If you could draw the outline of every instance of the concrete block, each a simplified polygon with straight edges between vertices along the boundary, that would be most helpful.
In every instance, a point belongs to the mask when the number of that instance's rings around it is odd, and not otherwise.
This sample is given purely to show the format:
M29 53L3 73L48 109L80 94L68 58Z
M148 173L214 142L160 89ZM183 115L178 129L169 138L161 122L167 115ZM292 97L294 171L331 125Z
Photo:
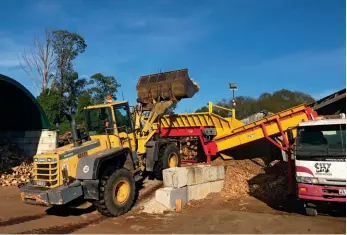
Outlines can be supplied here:
M30 143L30 138L13 138L12 137L11 142L19 145L28 144Z
M211 182L219 180L223 180L225 177L225 170L223 166L212 166L211 165L210 170L209 182Z
M217 181L218 179L218 168L215 166L211 166L210 169L209 182L213 181Z
M39 143L42 144L49 144L56 143L58 140L58 138L52 137L42 137L39 139Z
M200 184L195 185L187 186L187 191L188 201L193 200L200 200L206 198L206 197L210 192L211 191L210 182L206 183Z
M37 152L43 152L53 150L56 148L56 144L39 144L37 147Z
M25 131L9 131L7 137L10 138L25 138Z
M38 145L40 141L40 138L34 137L30 138L26 138L29 140L29 143Z
M41 135L41 131L25 131L25 137L29 137L30 138L34 137L39 138Z
M217 180L224 180L225 178L225 170L224 166L215 166L217 169Z
M210 182L210 192L212 193L216 193L221 192L224 186L224 180L220 180L218 181Z
M188 186L192 185L205 183L208 182L208 178L206 177L208 173L208 169L207 171L206 168L202 167L189 167L191 168L187 168L188 173L187 176L187 184ZM204 170L206 174L205 178L204 176Z
M43 130L42 131L40 136L44 138L46 137L53 138L57 138L58 136L58 135L57 131L53 131Z
M187 193L187 187L180 188L176 188L166 187L164 188L162 188L156 191L156 201L168 208L170 209L174 209L176 204L176 199L182 199L182 206L186 205L188 200Z
M194 166L194 168L200 168L202 169L203 181L202 183L205 183L210 181L210 171L211 165L196 165L198 166Z
M163 182L165 187L179 188L183 187L187 185L187 181L188 177L187 178L188 173L187 168L183 167L175 167L173 168L168 168L164 170L163 171Z

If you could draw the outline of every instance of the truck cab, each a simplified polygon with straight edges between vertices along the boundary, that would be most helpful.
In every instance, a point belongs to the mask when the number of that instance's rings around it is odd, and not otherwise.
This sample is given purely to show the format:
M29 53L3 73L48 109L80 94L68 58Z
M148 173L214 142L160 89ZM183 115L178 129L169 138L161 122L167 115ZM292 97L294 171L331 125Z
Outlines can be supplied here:
M303 201L307 215L317 215L317 206L322 203L327 204L346 203L346 118L340 118L316 120L308 121L300 123L297 128L297 137L294 144L295 162L295 170L297 193L299 200Z

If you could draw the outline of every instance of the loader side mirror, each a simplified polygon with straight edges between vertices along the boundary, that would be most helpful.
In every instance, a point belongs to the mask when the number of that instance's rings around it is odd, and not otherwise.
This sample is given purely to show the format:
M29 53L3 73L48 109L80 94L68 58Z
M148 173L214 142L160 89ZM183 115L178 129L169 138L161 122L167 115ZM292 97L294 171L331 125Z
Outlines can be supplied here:
M293 131L294 130L291 129L287 130L287 133L288 141L290 145L294 144L295 140L294 138Z

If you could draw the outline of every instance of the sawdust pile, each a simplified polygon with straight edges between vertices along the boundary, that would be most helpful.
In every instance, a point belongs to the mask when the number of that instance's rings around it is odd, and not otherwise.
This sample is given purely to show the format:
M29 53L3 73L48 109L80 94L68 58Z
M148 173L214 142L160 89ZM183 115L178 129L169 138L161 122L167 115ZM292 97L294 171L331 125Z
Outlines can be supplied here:
M21 150L14 144L10 143L7 139L1 139L0 144L0 186L17 186L21 183L28 182L32 175L33 164L31 163L33 159L28 158L23 155Z
M220 159L212 162L212 165L224 165L226 170L224 187L221 193L222 196L235 199L239 199L251 196L264 201L284 199L287 192L287 164L282 162L274 162L272 167L264 168L264 161L258 157L254 159L224 161Z

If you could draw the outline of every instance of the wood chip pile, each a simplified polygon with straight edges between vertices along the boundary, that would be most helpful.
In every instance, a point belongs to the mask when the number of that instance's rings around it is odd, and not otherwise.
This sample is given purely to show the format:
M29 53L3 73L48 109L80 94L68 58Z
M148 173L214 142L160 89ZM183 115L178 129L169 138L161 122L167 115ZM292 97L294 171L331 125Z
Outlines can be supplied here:
M235 199L239 199L251 196L259 199L263 201L276 200L284 199L287 192L287 164L282 162L275 162L272 167L264 168L264 164L263 160L259 158L253 159L224 161L220 159L215 160L211 165L224 165L226 169L224 188L222 192L222 196Z
M0 186L17 186L21 183L28 182L32 174L33 165L32 164L32 158L24 157L20 149L14 144L9 143L7 140L2 139L0 142Z

